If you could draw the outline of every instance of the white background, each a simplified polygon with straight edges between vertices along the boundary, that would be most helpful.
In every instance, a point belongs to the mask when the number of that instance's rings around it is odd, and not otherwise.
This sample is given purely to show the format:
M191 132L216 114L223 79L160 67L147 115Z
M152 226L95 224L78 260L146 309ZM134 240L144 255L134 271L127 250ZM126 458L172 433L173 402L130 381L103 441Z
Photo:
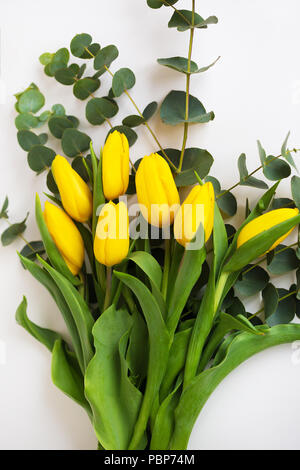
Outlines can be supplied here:
M46 95L48 110L53 103L64 102L69 113L82 114L85 105L72 99L72 90L45 76L37 59L41 53L67 45L75 34L88 31L103 46L114 42L120 50L120 57L111 70L127 65L136 72L137 82L133 95L142 108L154 99L160 102L171 89L184 89L184 76L156 65L156 58L187 54L188 34L167 29L166 25L171 13L171 9L151 10L146 5L146 0L112 0L108 1L54 0L46 4L36 0L14 0L10 2L1 1L1 94L0 117L1 141L0 170L0 199L9 194L11 220L18 221L30 210L26 237L31 240L39 238L33 215L34 193L44 191L43 177L37 177L27 166L26 155L17 144L14 123L15 114L13 94L22 90L34 80ZM208 125L194 127L190 134L190 144L210 150L216 160L211 174L221 177L225 187L233 184L238 178L236 159L241 152L247 152L249 170L259 165L255 139L261 139L269 154L278 155L286 133L291 130L291 146L300 146L299 120L300 110L299 0L201 0L198 12L204 17L214 14L220 18L219 25L210 27L207 31L197 31L193 58L203 67L221 55L221 61L207 73L192 77L191 91L202 100L208 111L215 110L216 120ZM1 352L6 348L6 358L1 354L0 375L0 449L94 449L96 442L89 422L82 410L53 386L50 377L50 354L15 323L14 313L25 292L29 303L29 316L40 324L64 332L64 327L56 307L42 287L21 268L15 252L23 246L17 241L12 247L0 249L1 266L0 271L1 300L0 329ZM292 360L293 351L290 344L262 353L241 366L224 381L209 400L196 425L190 441L190 449L300 449L300 363ZM156 117L151 123L164 147L181 145L182 129L163 126ZM132 148L132 159L137 158L156 149L150 136L142 128L140 141ZM254 202L256 190L244 188L236 190L241 214L247 195ZM103 127L94 131L95 147L99 150L107 131ZM134 111L126 97L119 99L124 117ZM105 95L109 87L109 77L103 77L103 88L97 93ZM190 0L180 0L176 6L190 9ZM290 191L287 183L280 191L281 196L289 196ZM5 222L1 220L1 229L5 229Z

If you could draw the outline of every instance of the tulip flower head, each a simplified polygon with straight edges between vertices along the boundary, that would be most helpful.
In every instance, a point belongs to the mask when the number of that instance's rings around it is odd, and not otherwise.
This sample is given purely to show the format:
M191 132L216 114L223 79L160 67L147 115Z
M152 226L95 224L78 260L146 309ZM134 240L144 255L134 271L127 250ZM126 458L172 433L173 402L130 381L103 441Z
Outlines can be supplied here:
M109 134L103 149L102 162L102 168L103 190L106 199L113 200L126 193L129 182L129 144L125 134L115 131Z
M257 235L285 221L298 215L299 214L299 210L295 208L294 209L286 208L281 208L266 213L254 219L244 226L239 235L237 242L237 248L238 248L251 239ZM270 247L268 251L271 251L277 246L292 232L293 228L281 237Z
M157 154L152 154L149 156L145 156L142 160L138 168L136 175L136 188L138 200L143 217L151 224L157 227L166 227L172 224L174 220L175 214L179 207L180 201L178 191L172 174L169 166L164 158Z
M92 194L88 186L84 181L72 167L64 157L57 155L52 164L52 172L56 183L58 187L64 209L74 220L84 223L88 221L91 217L93 208L92 201Z
M77 275L81 269L84 261L84 244L80 233L75 224L72 220L62 209L47 201L45 204L44 217L48 230L62 256L73 275Z
M211 235L213 229L214 217L214 206L215 202L213 185L209 182L202 185L196 185L191 191L181 206L180 209L176 215L174 223L174 235L179 244L185 247L193 240L197 233L200 223L204 227L205 241L206 243Z
M100 213L98 221L94 243L94 250L95 256L98 262L108 267L118 264L127 256L129 249L129 219L126 205L122 202L115 204L111 201L104 205Z

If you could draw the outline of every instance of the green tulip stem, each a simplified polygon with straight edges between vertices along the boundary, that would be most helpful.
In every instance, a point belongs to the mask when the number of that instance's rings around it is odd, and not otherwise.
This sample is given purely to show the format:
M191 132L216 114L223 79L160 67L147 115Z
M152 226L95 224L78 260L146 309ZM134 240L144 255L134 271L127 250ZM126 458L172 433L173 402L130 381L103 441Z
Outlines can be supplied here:
M195 21L195 0L192 0L192 25L190 29L190 36L188 56L188 60L186 78L186 96L185 115L184 132L183 136L183 140L178 171L181 172L182 168L184 155L187 141L189 124L188 120L189 116L189 101L190 89L191 67L191 62L193 42L195 29L194 27Z
M221 301L226 283L230 273L228 272L222 272L220 276L216 287L214 305L214 314L216 314L220 305L220 301Z
M106 282L106 290L104 303L103 310L104 311L110 306L111 300L111 293L112 275L112 269L111 267L107 267Z
M162 294L165 300L166 300L167 295L168 283L169 274L170 266L170 240L166 238L165 243L165 249L164 266L162 284Z

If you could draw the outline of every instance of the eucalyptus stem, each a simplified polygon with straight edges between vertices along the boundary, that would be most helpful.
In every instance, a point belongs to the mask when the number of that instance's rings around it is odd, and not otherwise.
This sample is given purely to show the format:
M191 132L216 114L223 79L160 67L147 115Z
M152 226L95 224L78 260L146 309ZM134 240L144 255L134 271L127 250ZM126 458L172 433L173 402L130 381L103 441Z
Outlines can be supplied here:
M281 154L273 158L264 165L261 165L251 172L243 181L243 182L247 180L248 178L252 176L260 170L274 161L284 156ZM236 183L228 189L223 191L216 196L216 200L217 199L223 196L237 187L241 184L241 181L240 181ZM287 150L286 153L290 153L292 152L297 153L300 149L293 149L291 150Z
M186 78L186 96L185 117L184 130L182 147L180 156L180 160L178 170L178 172L181 172L182 168L184 155L187 141L189 124L188 120L189 116L189 104L190 88L191 66L192 49L193 45L194 33L195 27L194 29L195 15L195 0L192 0L192 23L190 31L190 36L188 56L188 60Z
M188 18L186 18L184 14L179 10L171 4L166 0L162 0L163 3L167 6L169 6L189 25L192 26L192 25Z

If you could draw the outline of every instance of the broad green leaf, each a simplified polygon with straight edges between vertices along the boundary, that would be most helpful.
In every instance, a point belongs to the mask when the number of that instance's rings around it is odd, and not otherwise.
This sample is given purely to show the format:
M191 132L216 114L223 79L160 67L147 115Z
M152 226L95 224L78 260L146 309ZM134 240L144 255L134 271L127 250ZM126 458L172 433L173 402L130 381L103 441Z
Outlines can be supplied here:
M100 80L98 79L93 78L89 77L86 77L79 80L74 84L73 91L74 94L78 99L83 100L87 99L88 97L93 95L93 94L100 86Z
M27 270L31 273L33 277L45 287L53 298L57 305L62 315L72 340L72 344L82 371L84 370L82 349L80 340L77 328L73 318L72 312L70 310L63 295L61 293L59 289L48 273L37 264L29 259L19 255L22 263Z
M292 199L286 198L274 198L272 202L272 204L271 209L288 208L294 208L296 207L294 202Z
M53 116L48 122L48 126L50 131L53 136L59 139L61 139L65 130L69 128L73 128L74 126L71 120L70 120L65 116Z
M34 261L36 258L36 254L42 255L46 252L45 251L44 245L42 241L32 241L28 243L30 244L26 244L23 248L20 253L20 255L30 260Z
M262 292L262 296L264 307L264 314L265 318L271 317L277 309L279 298L278 292L276 288L272 283L268 283L266 287L264 288Z
M77 57L81 58L84 53L85 52L87 47L91 44L92 40L92 37L88 34L83 33L75 36L72 40L70 44L70 49L72 54L76 57Z
M241 275L240 279L236 283L234 287L236 292L236 293L244 297L248 297L258 293L263 290L269 281L269 276L265 270L261 266L247 265L245 271Z
M126 258L137 264L146 274L149 278L156 286L159 290L161 287L162 275L162 271L160 266L153 256L146 252L140 251L136 251Z
M53 114L56 116L65 116L66 113L65 110L64 106L60 104L54 104L51 109Z
M296 307L295 296L290 296L281 300L281 298L286 297L290 292L286 289L278 288L277 291L279 300L276 309L273 314L269 316L265 313L266 319L266 323L271 327L276 325L283 324L288 324L294 319Z
M224 190L224 194L220 194L220 195L217 199L217 203L220 210L224 217L225 218L232 217L236 214L237 210L237 202L235 196L230 192L226 191L226 193ZM223 191L220 192L223 193Z
M47 53L43 53L39 58L40 63L45 66L52 62L52 60L54 55L55 54L46 52Z
M132 326L132 319L126 310L116 310L113 305L100 316L94 326L93 331L96 352L87 369L85 379L85 393L91 405L93 412L93 423L96 434L103 447L110 450L123 450L128 449L131 436L137 419L142 397L141 393L135 388L128 377L128 368L124 356L129 332Z
M50 148L42 145L36 145L29 151L27 159L29 167L35 172L39 173L50 167L56 155L56 152Z
M89 404L86 399L84 393L84 379L79 366L75 354L69 351L65 343L61 339L57 339L53 348L52 355L51 374L54 385L60 389L64 393L85 409L90 417L92 413Z
M106 140L108 136L108 135L116 130L120 132L125 134L128 140L129 144L129 146L133 146L136 141L138 137L135 131L132 129L126 126L122 125L118 126L116 126L111 129L110 130L107 135Z
M149 103L149 105L147 105L142 114L145 120L147 121L151 119L156 112L158 108L158 103L154 101L154 102Z
M180 174L175 177L175 182L178 187L191 185L197 183L197 178L194 171L202 178L206 177L209 172L214 160L211 154L207 150L196 148L189 148L185 150L183 161L182 170Z
M291 169L288 163L282 159L276 158L272 156L268 156L265 161L264 164L263 168L263 172L266 177L267 178L272 181L276 181L289 177L291 173Z
M167 4L162 0L147 0L147 3L150 8L157 9L161 7L162 6L170 6L175 4L179 0L168 0L168 4Z
M288 248L284 245L278 245L271 257L271 252L268 257L268 264L267 268L269 272L273 275L281 275L294 270L298 268L300 262L297 257L294 248Z
M185 119L186 101L186 93L183 91L178 91L172 90L167 96L164 100L161 106L160 113L161 118L164 123L171 125L175 125L186 122L193 123L205 123L209 121L214 119L214 113L212 112L207 113L203 105L195 96L189 95L189 111L188 120Z
M39 111L44 105L45 103L45 99L41 92L37 89L30 89L26 91L20 96L20 97L18 101L18 109L20 113L35 113Z
M76 288L61 274L50 266L48 263L38 256L40 262L50 275L64 297L73 316L78 332L81 341L81 345L83 353L84 365L86 368L93 355L92 336L92 329L94 322L92 315L88 307L83 298Z
M145 377L147 373L147 368L149 352L149 343L148 332L146 324L143 317L136 308L132 315L132 321L133 323L129 338L129 343L126 358L128 362L129 368L135 381L141 383Z
M62 48L55 52L55 53L52 60L45 68L45 73L50 76L55 76L56 72L59 70L67 67L69 60L69 52L67 48Z
M113 45L109 45L99 50L94 60L94 66L95 70L99 70L99 72L104 73L110 66L113 61L118 57L119 53L119 52L116 46Z
M145 123L145 119L142 117L138 115L130 115L123 119L122 124L126 126L131 128L139 126Z
M17 323L21 326L31 335L46 347L50 351L52 351L54 347L56 341L61 339L61 336L57 333L51 330L41 327L34 323L28 318L27 313L27 300L24 296L23 299L16 312L16 319Z
M123 92L127 90L132 88L135 84L136 81L134 73L129 69L127 68L122 68L116 72L113 77L112 85L112 89L115 96L116 97L117 97L121 96Z
M77 64L71 64L69 67L58 69L55 74L55 79L60 83L64 85L73 85L76 81L80 68Z
M17 136L18 142L22 149L26 151L30 151L32 147L41 143L38 135L28 130L22 130L18 131Z
M86 117L89 122L93 125L100 125L105 122L106 118L110 118L115 116L118 112L119 108L116 102L107 98L93 98L88 101L86 108Z
M168 28L176 27L178 31L185 31L191 28L192 25L194 24L196 28L207 28L207 24L216 24L219 20L214 16L210 17L205 20L197 13L194 14L194 23L193 20L193 15L192 11L188 10L179 10L174 12L168 24Z
M243 154L241 154L238 160L238 166L240 177L240 185L255 187L261 189L268 189L268 185L263 181L256 178L252 176L249 176L246 164L246 156L243 152Z
M26 217L22 222L10 225L2 234L1 237L1 241L3 246L7 246L14 242L18 236L22 234L26 229L26 221L28 217L28 213Z
M162 58L156 59L159 64L183 73L196 73L198 70L198 66L194 61L190 61L190 69L188 69L188 64L189 62L187 58L176 56L178 57Z
M69 157L73 158L81 154L89 149L91 138L86 134L81 132L76 129L66 129L63 134L62 139L62 147L65 154Z
M195 422L199 414L209 397L223 379L233 370L250 357L257 353L275 345L292 342L300 339L300 325L291 325L276 326L267 331L263 330L265 336L258 336L244 332L235 336L229 345L224 358L220 364L203 372L194 378L194 379L184 391L182 395L178 406L175 412L175 429L170 448L172 450L181 450L187 447L189 437Z
M15 124L17 129L20 130L28 130L34 128L35 128L39 125L39 121L37 117L30 113L22 113L17 116L15 120Z
M149 290L139 279L127 274L119 272L114 272L116 277L122 281L125 285L131 289L136 296L140 304L146 320L149 334L149 354L148 373L146 387L142 404L139 415L129 449L134 449L140 445L151 411L154 400L157 396L162 379L165 372L166 365L169 349L169 344L170 338L157 302Z
M54 194L58 195L59 193L59 191L55 181L51 170L50 170L47 175L47 181L46 179L47 188Z

